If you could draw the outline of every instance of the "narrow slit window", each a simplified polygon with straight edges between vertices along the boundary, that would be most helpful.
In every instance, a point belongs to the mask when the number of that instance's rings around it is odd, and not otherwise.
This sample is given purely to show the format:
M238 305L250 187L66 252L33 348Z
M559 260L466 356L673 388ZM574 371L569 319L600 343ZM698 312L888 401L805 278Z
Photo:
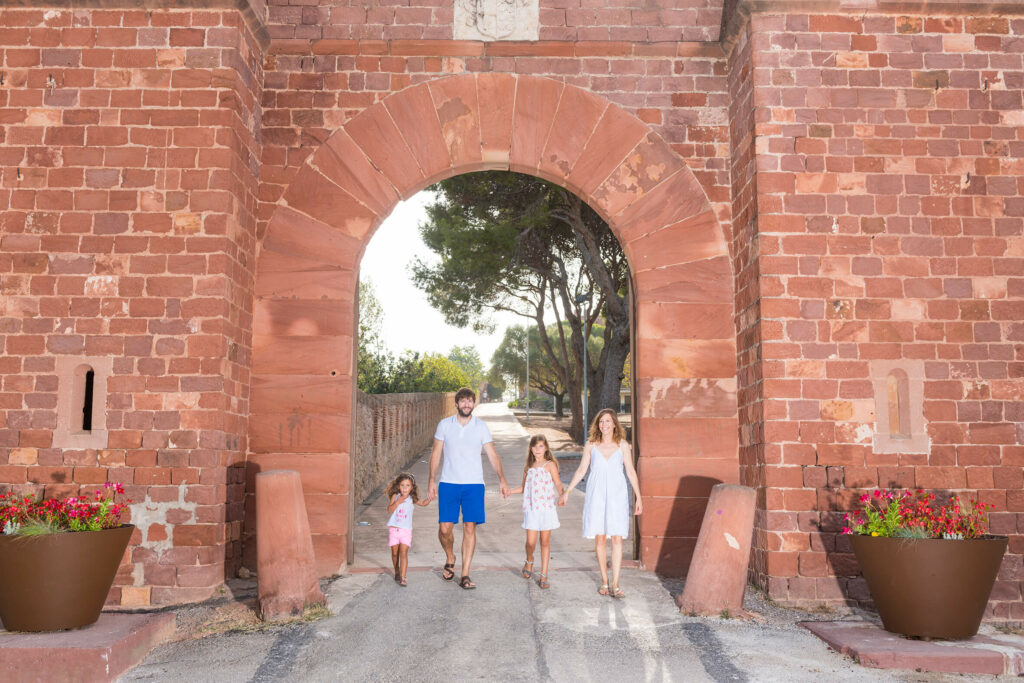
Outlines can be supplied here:
M82 421L82 431L87 432L92 432L93 403L95 372L91 368L85 372L84 379L83 412Z
M889 432L890 438L910 439L910 417L909 394L909 383L907 375L903 370L895 369L888 374L887 381Z
M107 382L113 371L113 358L107 357L58 356L56 360L55 369L57 377L58 408L52 444L54 448L81 449L106 449L108 442L107 417Z

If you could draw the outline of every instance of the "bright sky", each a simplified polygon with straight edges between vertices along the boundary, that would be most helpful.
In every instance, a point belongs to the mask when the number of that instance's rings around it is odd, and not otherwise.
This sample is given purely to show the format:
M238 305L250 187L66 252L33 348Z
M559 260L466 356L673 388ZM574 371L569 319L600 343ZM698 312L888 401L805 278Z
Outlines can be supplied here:
M422 242L417 226L426 219L425 205L432 201L432 195L424 190L405 202L400 202L374 235L366 249L361 263L360 280L371 281L384 312L383 337L386 344L396 355L406 350L447 354L453 346L475 345L485 370L490 366L491 356L501 342L506 326L525 323L527 319L508 314L493 317L498 326L493 335L479 335L470 328L462 329L447 325L442 315L430 306L425 294L412 283L410 268L415 257L430 261L434 256Z

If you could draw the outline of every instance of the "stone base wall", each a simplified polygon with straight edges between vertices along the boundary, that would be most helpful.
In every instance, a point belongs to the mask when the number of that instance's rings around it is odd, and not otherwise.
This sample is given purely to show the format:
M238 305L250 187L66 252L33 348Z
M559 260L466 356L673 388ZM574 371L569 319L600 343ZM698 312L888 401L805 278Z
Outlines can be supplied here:
M352 459L354 469L353 494L355 503L360 503L376 490L387 485L391 478L404 468L416 454L431 445L438 421L455 413L454 393L417 393L373 395L357 392L357 401L353 427L355 434ZM422 488L427 482L417 482Z

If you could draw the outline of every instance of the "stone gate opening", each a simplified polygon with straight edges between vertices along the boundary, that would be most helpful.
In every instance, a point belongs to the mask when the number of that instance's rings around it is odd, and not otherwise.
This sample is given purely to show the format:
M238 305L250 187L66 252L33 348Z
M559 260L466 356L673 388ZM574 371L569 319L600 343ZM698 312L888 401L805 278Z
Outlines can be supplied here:
M471 171L503 169L539 176L571 190L602 215L622 245L632 270L636 327L634 346L634 415L638 470L646 509L639 521L639 558L645 567L670 575L685 574L711 484L739 481L733 279L727 236L698 181L681 157L643 122L612 103L581 88L538 77L485 73L441 78L408 87L364 110L327 138L305 162L278 203L259 247L256 275L248 465L257 469L287 468L301 471L320 574L337 574L352 557L351 467L358 267L368 239L397 202L442 179ZM245 556L254 557L253 529L248 528Z

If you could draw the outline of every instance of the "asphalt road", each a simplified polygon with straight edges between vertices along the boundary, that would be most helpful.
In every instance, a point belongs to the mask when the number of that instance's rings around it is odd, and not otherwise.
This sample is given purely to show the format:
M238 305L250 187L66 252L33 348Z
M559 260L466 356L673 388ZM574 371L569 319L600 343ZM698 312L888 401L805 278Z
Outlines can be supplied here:
M317 622L276 628L258 633L228 633L161 646L121 681L243 682L248 681L642 681L731 682L754 681L807 682L918 681L991 681L992 677L944 676L865 669L828 649L821 641L789 620L772 617L767 624L736 619L686 617L677 611L668 587L653 574L637 569L625 570L623 583L631 592L622 600L596 595L595 571L567 570L558 571L550 589L543 591L511 569L479 571L477 589L469 592L441 579L437 571L410 572L408 588L400 588L387 573L360 573L336 580L328 589L332 616Z

